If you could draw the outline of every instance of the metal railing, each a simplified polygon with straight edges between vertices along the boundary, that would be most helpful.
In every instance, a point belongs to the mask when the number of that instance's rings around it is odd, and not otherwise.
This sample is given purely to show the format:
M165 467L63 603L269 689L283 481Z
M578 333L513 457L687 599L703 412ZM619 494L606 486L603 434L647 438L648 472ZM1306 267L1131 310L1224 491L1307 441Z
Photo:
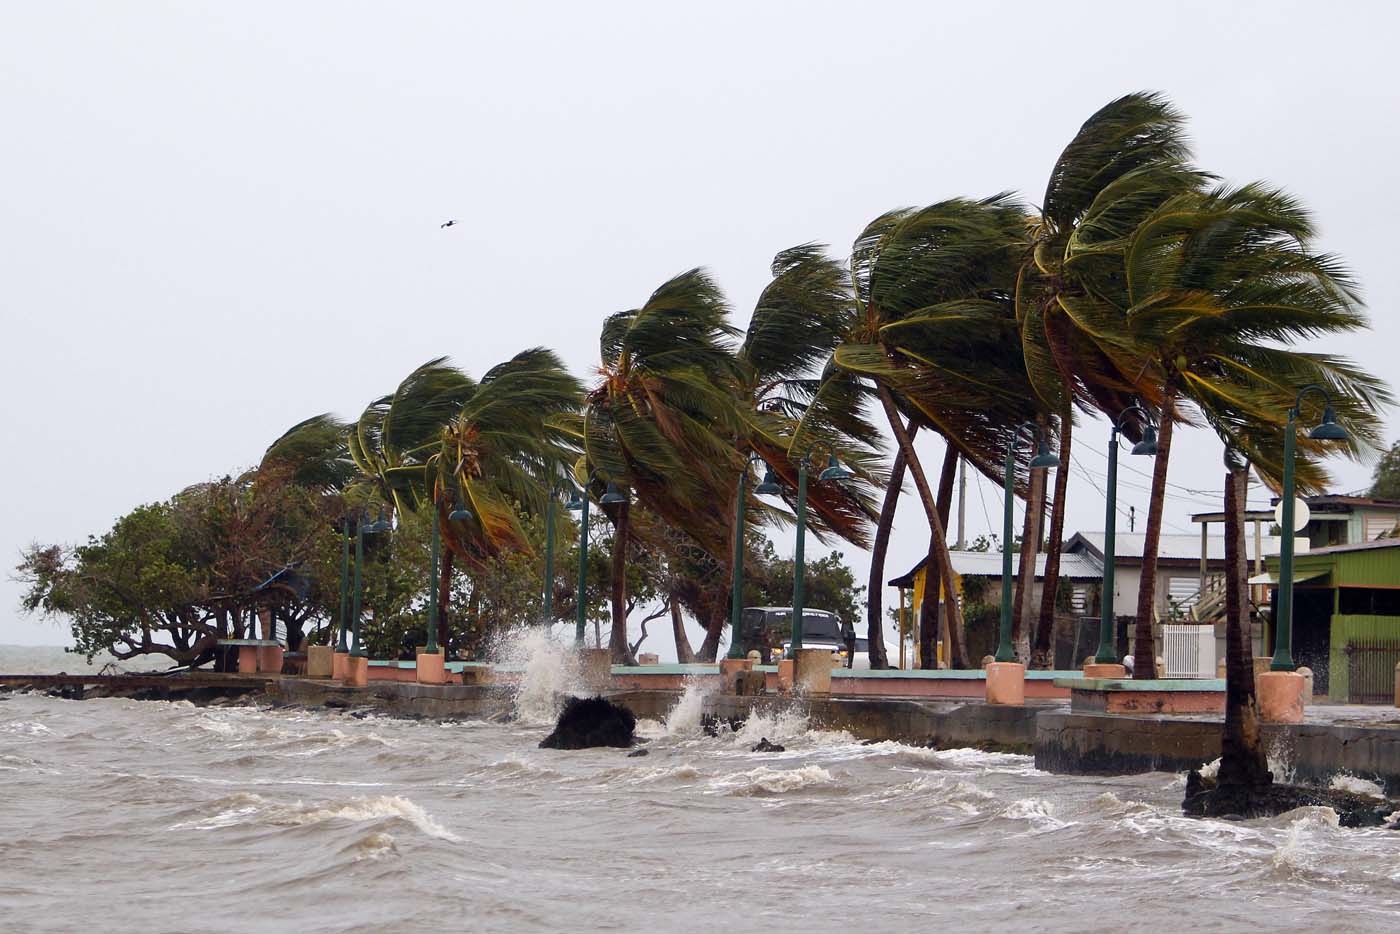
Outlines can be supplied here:
M1400 661L1400 641L1381 639L1352 639L1343 649L1346 656L1348 679L1347 702L1358 704L1389 704L1395 702L1395 668Z

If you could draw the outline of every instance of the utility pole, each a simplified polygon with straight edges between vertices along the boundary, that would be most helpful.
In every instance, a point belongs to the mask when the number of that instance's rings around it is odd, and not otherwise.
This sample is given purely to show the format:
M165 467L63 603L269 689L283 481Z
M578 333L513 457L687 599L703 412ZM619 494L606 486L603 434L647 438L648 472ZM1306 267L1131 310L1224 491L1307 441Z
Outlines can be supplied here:
M1135 506L1129 506L1129 515L1130 533L1135 531Z

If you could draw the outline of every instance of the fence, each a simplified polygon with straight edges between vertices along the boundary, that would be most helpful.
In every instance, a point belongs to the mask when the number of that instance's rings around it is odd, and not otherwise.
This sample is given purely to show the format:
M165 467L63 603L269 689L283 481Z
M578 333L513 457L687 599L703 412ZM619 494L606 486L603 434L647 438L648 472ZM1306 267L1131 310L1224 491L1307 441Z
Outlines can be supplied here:
M1400 660L1400 642L1393 639L1363 639L1350 640L1343 649L1346 656L1348 677L1347 702L1359 704L1389 704L1395 702L1395 669Z

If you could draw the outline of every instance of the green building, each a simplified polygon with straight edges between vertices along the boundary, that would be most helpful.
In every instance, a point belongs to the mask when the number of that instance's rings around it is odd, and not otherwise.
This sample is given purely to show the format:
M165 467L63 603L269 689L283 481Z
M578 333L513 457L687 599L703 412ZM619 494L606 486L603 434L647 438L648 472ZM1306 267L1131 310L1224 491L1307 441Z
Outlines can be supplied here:
M1400 537L1331 546L1294 555L1294 594L1293 655L1298 664L1314 671L1314 691L1340 703L1394 703L1395 666L1400 662ZM1250 579L1252 584L1270 584L1271 602L1277 598L1278 556L1267 557L1267 572ZM1269 627L1267 651L1272 654L1273 627Z

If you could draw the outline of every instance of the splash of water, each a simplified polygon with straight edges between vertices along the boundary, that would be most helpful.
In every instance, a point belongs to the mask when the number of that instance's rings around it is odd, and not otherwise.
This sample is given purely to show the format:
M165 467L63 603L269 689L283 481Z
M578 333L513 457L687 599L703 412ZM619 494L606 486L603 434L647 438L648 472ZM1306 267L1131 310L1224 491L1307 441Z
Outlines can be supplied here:
M505 634L492 650L492 659L496 664L515 668L522 672L514 695L514 706L517 719L526 724L553 725L565 698L584 693L577 655L571 644L566 644L545 627L524 627Z
M709 696L714 693L714 688L704 688L696 679L687 679L683 694L667 714L662 725L661 735L666 737L689 736L698 734L701 730L705 703Z

